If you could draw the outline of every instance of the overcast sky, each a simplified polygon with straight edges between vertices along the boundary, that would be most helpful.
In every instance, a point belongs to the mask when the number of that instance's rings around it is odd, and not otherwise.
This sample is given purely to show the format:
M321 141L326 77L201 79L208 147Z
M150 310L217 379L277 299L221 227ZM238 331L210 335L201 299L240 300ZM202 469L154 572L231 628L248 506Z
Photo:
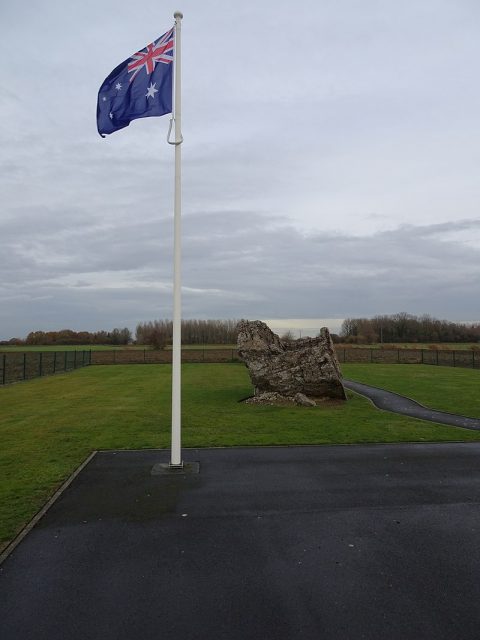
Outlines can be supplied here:
M403 311L465 321L480 321L480 85L478 75L480 52L480 3L476 0L359 0L221 2L184 0L177 5L148 0L136 5L122 0L31 0L27 3L0 1L0 134L0 339L24 335L33 329L108 329L172 315L173 149L165 143L169 117L142 119L104 139L97 134L95 116L98 87L114 67L170 28L175 8L183 10L183 250L184 318L308 319L331 319Z

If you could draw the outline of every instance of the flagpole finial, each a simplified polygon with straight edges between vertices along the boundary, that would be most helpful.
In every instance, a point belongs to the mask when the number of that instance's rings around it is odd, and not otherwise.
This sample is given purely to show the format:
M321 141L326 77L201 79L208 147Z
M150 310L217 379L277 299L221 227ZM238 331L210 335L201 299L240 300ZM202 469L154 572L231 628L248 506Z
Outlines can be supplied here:
M183 19L183 14L182 12L177 10L176 12L175 10L174 17L176 19Z

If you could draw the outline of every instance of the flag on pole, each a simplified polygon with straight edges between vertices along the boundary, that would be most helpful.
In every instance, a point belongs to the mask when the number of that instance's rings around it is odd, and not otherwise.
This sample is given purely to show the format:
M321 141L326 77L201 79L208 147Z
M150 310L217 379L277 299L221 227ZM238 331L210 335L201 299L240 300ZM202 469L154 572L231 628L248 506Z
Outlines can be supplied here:
M99 134L103 137L127 126L135 119L172 113L167 142L175 147L174 231L174 264L173 319L172 382L172 423L171 458L169 469L176 470L184 467L181 455L181 147L183 140L181 129L181 24L183 14L177 10L174 14L175 22L174 27L144 49L136 53L113 70L100 87L97 104L97 126ZM173 61L175 65L175 101L172 96L173 78ZM169 140L173 122L175 125L174 140Z
M160 116L172 112L172 85L174 49L174 29L172 28L158 39L117 66L103 82L98 93L97 112L97 126L99 134L103 137L129 125L132 120L145 117Z

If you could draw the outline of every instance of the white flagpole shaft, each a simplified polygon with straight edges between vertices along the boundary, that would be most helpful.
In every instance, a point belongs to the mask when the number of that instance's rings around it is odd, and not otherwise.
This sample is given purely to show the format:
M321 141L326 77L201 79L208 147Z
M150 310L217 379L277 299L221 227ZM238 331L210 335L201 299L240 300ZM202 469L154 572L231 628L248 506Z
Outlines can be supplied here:
M175 137L175 178L174 205L174 289L173 312L173 342L172 365L172 420L171 443L171 457L170 466L180 468L183 464L181 452L181 142L181 25L182 13L177 11L174 15L175 19L175 56L174 107Z

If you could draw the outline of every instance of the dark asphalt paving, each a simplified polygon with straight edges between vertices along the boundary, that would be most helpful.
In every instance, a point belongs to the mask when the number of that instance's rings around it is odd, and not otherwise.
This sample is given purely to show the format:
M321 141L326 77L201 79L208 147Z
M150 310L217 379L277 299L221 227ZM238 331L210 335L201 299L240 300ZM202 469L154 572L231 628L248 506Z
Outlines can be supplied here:
M380 409L389 411L428 421L474 430L480 430L480 419L458 415L427 408L411 399L386 390L350 380L343 379L342 381L345 387L362 395L368 398Z
M478 640L480 633L480 444L474 443L184 450L185 462L200 461L199 474L170 476L150 474L154 464L168 461L167 451L102 452L96 455L0 568L0 635L3 640L104 640L181 638L185 640L221 639L396 640Z

